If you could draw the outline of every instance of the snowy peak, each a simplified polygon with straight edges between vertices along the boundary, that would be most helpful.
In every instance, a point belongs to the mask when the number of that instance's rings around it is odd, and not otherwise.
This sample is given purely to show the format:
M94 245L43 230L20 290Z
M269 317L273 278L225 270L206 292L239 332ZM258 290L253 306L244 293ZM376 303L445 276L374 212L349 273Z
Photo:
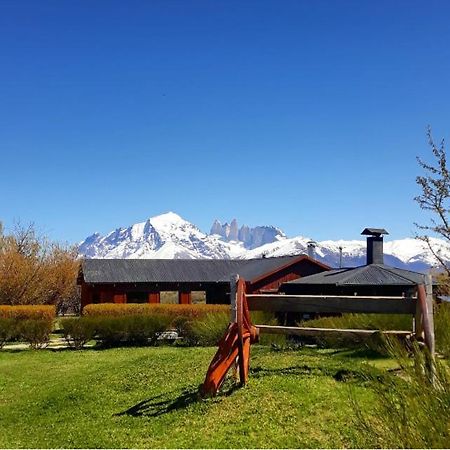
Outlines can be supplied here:
M213 223L210 234L206 234L193 224L171 211L151 218L143 222L123 228L118 228L104 235L96 233L86 238L79 246L80 254L88 258L150 258L173 259L215 259L273 257L292 255L307 254L309 238L301 236L289 238L278 228L271 226L259 226L251 228L245 225L239 227L235 219L229 223L221 224L217 219ZM386 265L418 271L424 271L435 265L436 261L425 243L416 239L409 238L384 242L384 258ZM348 267L366 264L366 240L326 240L316 243L315 258L333 267L340 267L342 254L342 265ZM438 251L443 259L450 262L450 246L442 240L432 239L433 248Z
M203 233L193 224L185 220L175 213L170 212L151 218L144 222L135 224L126 228L118 228L103 237L97 233L89 237L79 245L79 250L82 255L89 258L160 258L164 259L181 258L225 258L236 257L241 253L239 249L233 251L226 243Z
M237 242L242 244L247 249L253 249L269 243L273 243L286 238L286 236L281 229L271 226L258 226L251 228L246 225L242 225L239 229L237 220L233 219L229 225L227 221L222 226L221 222L216 219L213 223L211 228L210 235L220 236L220 238L226 242Z

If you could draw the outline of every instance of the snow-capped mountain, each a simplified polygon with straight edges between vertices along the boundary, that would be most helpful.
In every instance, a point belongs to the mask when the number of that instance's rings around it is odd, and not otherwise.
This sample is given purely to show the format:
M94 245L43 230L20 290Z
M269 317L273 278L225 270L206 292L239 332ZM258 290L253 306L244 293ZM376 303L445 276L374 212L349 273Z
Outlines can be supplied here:
M236 219L230 225L215 221L209 235L202 232L194 225L174 213L170 212L149 219L145 222L139 223L126 228L119 228L103 236L96 233L85 239L79 246L80 254L88 258L151 258L174 259L243 258L272 257L307 253L309 238L300 236L289 239L279 228L266 226L251 228L242 226L239 230ZM385 263L397 267L420 271L425 270L435 265L435 259L423 241L408 238L384 242ZM333 267L339 267L341 250L342 252L342 265L348 267L366 264L366 240L336 240L318 241L315 250L315 258ZM450 261L450 246L440 239L432 239L433 247L439 250L444 260Z
M236 219L233 219L229 225L228 223L222 224L216 218L211 228L210 235L220 236L224 241L242 243L246 249L253 249L269 243L275 242L286 238L286 235L279 228L272 226L259 226L251 228L246 225L239 227Z
M242 251L238 246L229 244L213 236L207 235L199 230L196 226L185 220L175 213L170 212L149 219L145 222L139 223L126 228L119 228L102 237L98 232L85 239L79 246L79 253L88 258L145 258L178 259L214 258L232 258L239 257Z

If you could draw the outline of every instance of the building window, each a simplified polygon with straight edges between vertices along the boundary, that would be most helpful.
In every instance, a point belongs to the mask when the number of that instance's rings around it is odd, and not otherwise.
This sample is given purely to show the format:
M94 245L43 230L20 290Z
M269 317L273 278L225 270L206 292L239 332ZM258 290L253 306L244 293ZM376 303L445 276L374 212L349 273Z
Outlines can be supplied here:
M127 299L127 303L147 303L148 301L148 293L146 292L128 292L126 295Z

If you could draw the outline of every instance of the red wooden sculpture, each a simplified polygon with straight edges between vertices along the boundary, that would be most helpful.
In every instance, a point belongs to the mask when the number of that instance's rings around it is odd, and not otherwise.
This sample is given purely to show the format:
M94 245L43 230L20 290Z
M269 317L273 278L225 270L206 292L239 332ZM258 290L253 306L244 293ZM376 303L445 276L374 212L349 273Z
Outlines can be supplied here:
M209 367L203 384L201 390L202 395L207 396L216 395L224 381L227 373L233 365L237 364L239 371L239 378L241 386L247 383L248 377L250 354L250 345L258 340L258 329L252 325L248 308L245 298L245 280L239 279L237 284L236 307L236 315L235 320L230 323L225 334L220 341L218 345L218 349Z

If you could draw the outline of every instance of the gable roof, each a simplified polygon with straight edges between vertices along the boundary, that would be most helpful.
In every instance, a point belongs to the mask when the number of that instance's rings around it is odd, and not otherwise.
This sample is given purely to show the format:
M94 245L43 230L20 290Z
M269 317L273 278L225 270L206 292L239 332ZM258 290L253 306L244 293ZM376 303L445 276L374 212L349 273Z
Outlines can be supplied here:
M238 274L248 281L258 280L270 274L303 260L318 265L325 270L329 268L305 255L290 256L244 260L206 259L197 260L189 259L87 259L82 262L80 277L87 283L137 283L180 282L229 282L232 275Z
M382 264L372 264L353 268L336 269L308 276L286 283L289 285L321 285L344 286L412 286L425 281L425 275L420 273L392 267Z

